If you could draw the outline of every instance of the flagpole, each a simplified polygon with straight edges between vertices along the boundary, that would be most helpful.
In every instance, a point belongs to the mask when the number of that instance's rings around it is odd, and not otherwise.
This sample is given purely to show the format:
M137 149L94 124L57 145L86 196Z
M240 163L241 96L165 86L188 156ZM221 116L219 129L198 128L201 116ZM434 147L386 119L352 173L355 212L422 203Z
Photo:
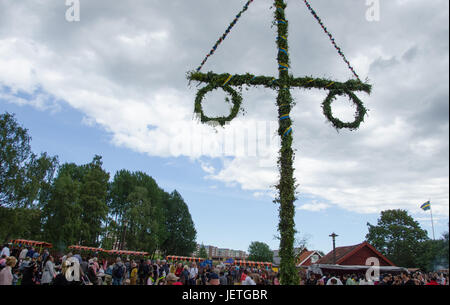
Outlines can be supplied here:
M433 240L435 240L435 233L434 226L433 217L431 204L431 200L429 201L430 203L430 207L431 219L433 234Z

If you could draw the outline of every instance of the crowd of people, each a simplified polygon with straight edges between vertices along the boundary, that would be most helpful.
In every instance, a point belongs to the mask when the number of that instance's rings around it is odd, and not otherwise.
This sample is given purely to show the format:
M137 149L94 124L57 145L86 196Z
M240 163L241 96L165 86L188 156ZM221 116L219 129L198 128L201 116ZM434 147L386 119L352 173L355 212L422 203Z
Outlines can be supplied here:
M374 285L397 286L404 286L415 285L419 286L426 285L449 285L449 278L448 274L440 273L423 273L418 271L411 274L404 272L396 275L390 274L382 274L377 281L366 278L366 274L348 274L339 276L327 274L322 276L311 274L309 278L302 283L305 285Z
M268 268L237 266L220 264L212 265L198 265L194 262L169 262L165 260L135 259L117 257L113 258L100 258L95 254L88 256L77 253L68 253L62 256L52 256L48 250L38 251L32 247L17 248L11 249L6 245L2 248L0 262L0 285L280 285L279 274ZM449 285L448 274L426 273L417 272L412 274L404 273L397 275L383 274L378 281L367 280L364 275L349 274L340 276L327 274L322 276L311 274L308 278L304 273L300 274L300 285Z
M98 258L96 254L89 256L74 252L61 256L52 256L46 248L41 254L33 247L25 247L21 249L14 248L11 252L7 244L2 248L0 264L0 285L279 285L278 274L268 269L240 267L220 264L199 266L194 262L169 262L165 260L135 259L117 257L113 259L109 258Z

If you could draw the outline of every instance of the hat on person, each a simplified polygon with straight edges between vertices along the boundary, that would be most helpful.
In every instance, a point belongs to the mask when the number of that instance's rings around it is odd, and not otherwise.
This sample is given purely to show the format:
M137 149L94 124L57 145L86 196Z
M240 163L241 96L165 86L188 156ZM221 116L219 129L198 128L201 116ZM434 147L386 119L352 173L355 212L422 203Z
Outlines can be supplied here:
M209 275L210 280L215 279L219 279L219 278L218 274L213 272L214 273L210 273L210 277Z
M209 284L212 285L220 285L219 277L217 273L213 272L211 274L210 272L209 280Z
M175 282L178 281L179 277L178 277L174 274L173 273L169 273L166 277L166 281L171 281Z
M33 258L38 258L40 256L39 253L37 253L37 252L33 254Z

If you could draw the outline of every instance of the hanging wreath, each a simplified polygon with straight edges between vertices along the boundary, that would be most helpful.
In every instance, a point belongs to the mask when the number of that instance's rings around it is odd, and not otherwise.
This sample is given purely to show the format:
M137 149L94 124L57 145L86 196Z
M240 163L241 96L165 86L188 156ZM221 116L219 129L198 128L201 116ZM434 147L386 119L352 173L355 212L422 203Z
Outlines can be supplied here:
M340 129L346 128L351 130L358 129L360 125L364 120L365 114L366 116L367 111L363 103L355 94L350 91L344 90L331 90L329 94L325 100L322 105L324 115L325 115L335 128ZM336 96L341 96L343 95L347 95L351 101L355 104L357 108L354 121L349 123L343 122L337 118L334 117L332 111L331 104L336 100Z
M195 103L195 111L199 116L202 123L216 122L222 126L231 121L236 117L239 112L242 102L242 96L235 90L229 86L221 86L215 83L211 83L198 91ZM209 92L219 89L219 88L223 89L223 90L230 95L233 106L230 113L227 117L221 117L211 118L205 115L202 104L204 99L205 95ZM226 98L226 101L229 102L229 98Z

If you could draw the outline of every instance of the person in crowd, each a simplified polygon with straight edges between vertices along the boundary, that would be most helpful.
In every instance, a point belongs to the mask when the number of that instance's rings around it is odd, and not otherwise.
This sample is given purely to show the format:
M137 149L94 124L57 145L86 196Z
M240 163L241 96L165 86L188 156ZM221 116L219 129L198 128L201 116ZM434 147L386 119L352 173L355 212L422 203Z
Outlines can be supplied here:
M105 273L105 284L108 285L112 285L112 278L113 264L109 264L106 268Z
M125 266L122 262L120 257L117 257L115 265L113 268L112 275L113 282L112 285L122 285L126 270Z
M21 285L25 285L29 286L37 284L36 283L36 274L38 270L37 267L36 261L32 259L33 260L28 259L21 267L22 267L22 278Z
M164 269L165 275L165 276L169 274L170 272L170 265L166 260L162 260L162 268Z
M5 266L0 272L0 285L13 285L13 281L14 277L12 271L12 269L16 266L17 260L14 256L10 256L6 258Z
M189 271L189 284L192 285L196 285L196 283L198 276L198 269L196 264L195 262L191 264L191 267Z
M188 265L185 265L182 272L180 276L180 280L183 285L189 285L189 269Z
M220 285L220 281L219 276L216 272L211 272L209 276L208 286L209 285Z
M180 277L182 272L183 272L183 267L182 263L178 263L175 273L176 276L179 277Z
M137 265L133 260L132 266L131 264L130 281L130 285L137 285L138 277L138 269Z
M67 270L70 265L70 262L66 261L68 262L64 262L61 267L61 272L57 274L53 282L53 285L58 286L66 286L70 285L69 281L67 280L66 275Z
M403 282L402 285L407 286L416 285L415 281L411 279L410 275L406 273L402 273L401 277Z
M279 279L280 277L279 278L279 273L277 273L274 277L273 281L273 285L280 285Z
M306 280L305 284L308 285L317 285L317 280L315 274L311 274L310 278Z
M327 286L330 285L338 285L340 286L344 284L342 282L338 277L334 276L332 277L328 280L326 284Z
M433 275L429 281L426 285L429 286L436 286L441 285L437 282L438 280L438 278L437 277Z
M80 263L80 267L83 272L83 274L88 274L89 263L88 261L89 259L85 257L82 257L82 259Z
M225 286L229 285L228 284L228 279L225 275L224 271L220 271L219 275L220 285Z
M55 266L54 264L54 260L53 256L49 255L48 255L45 260L44 265L42 277L41 282L42 285L50 285L56 276Z
M88 271L86 274L89 280L89 282L93 284L94 285L98 285L98 280L97 275L96 268L94 264L94 261L91 259L89 263L88 270Z
M30 247L30 248L27 253L26 256L26 257L33 258L33 256L35 253L35 249L34 247Z
M178 277L174 274L173 273L169 273L166 277L165 281L165 285L181 285L183 284L179 281L179 277Z
M143 258L142 260L141 258L140 263L138 269L138 281L139 285L146 285L149 272L149 268L147 262L144 262Z
M129 282L129 281L131 274L131 264L132 264L131 260L127 257L124 263L126 269L125 278L124 276L125 281Z
M245 269L243 273L244 274L245 274L244 280L242 281L241 285L256 285L256 283L249 274L249 270L247 269Z
M11 254L10 253L9 245L8 244L4 244L4 245L0 254L0 256L10 257Z
M26 258L27 254L27 252L30 250L26 247L24 247L21 251L19 255L19 262L21 262Z
M361 276L359 280L358 285L363 286L367 286L367 285L371 286L376 284L374 282L371 277L366 278L365 276Z

